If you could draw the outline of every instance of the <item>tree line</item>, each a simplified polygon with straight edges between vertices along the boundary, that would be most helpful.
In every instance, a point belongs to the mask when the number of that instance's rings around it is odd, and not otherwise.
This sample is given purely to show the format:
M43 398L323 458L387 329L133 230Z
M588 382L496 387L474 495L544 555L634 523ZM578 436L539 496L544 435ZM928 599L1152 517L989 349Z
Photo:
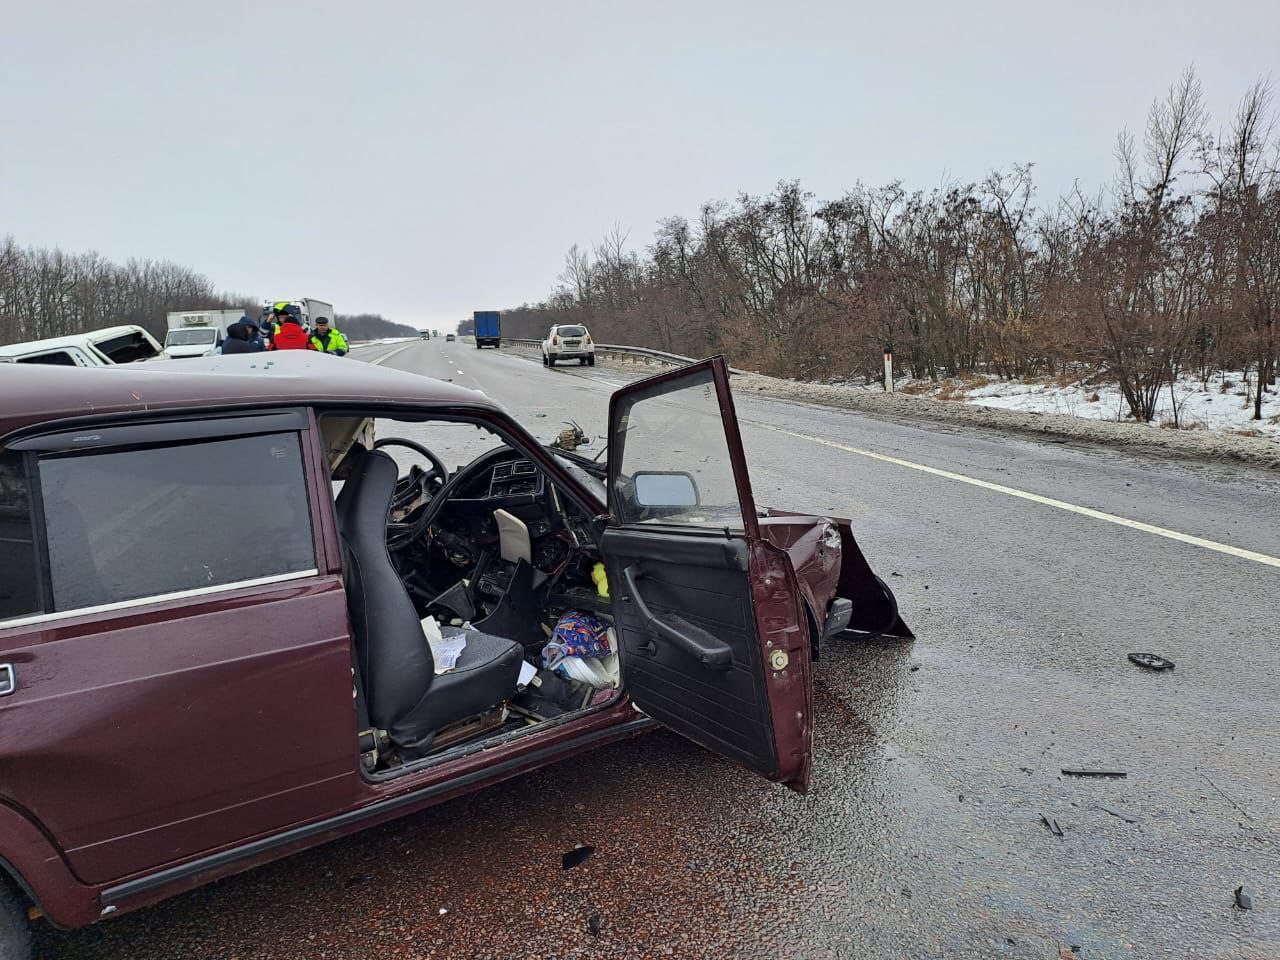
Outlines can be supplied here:
M1261 80L1248 90L1221 132L1212 133L1199 82L1190 70L1152 104L1141 136L1122 133L1117 140L1118 173L1111 189L1089 197L1079 187L1048 204L1038 204L1030 165L994 172L981 181L913 192L896 182L876 189L859 184L837 200L819 201L796 182L781 182L770 194L704 204L697 219L664 219L646 248L635 252L617 227L590 250L572 247L550 298L503 313L505 334L541 338L550 323L585 322L599 342L627 343L696 356L725 351L738 364L768 373L807 379L882 377L882 349L891 344L899 371L921 380L983 372L1009 379L1066 373L1094 376L1117 383L1135 420L1151 421L1159 396L1181 378L1234 370L1248 379L1255 418L1260 418L1263 390L1276 385L1280 302L1280 144L1270 86Z
M119 324L137 324L163 341L167 312L210 308L241 309L256 320L263 301L257 297L218 292L207 277L186 266L163 260L131 259L119 264L93 252L73 254L54 248L21 247L11 235L0 241L0 345L70 335ZM414 328L368 313L337 316L334 320L350 340L417 335Z
M388 320L381 315L376 313L344 314L335 314L335 322L348 340L369 340L396 337L414 337L420 332L414 327Z

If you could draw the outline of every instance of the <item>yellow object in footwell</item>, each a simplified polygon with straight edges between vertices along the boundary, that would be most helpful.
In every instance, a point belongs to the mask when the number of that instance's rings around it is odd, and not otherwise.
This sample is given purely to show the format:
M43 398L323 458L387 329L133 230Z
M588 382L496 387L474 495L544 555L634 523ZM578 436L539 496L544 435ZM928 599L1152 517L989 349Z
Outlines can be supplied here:
M609 591L606 573L603 563L597 562L593 567L591 575L593 581L596 585L597 591L599 596L605 599L609 599Z

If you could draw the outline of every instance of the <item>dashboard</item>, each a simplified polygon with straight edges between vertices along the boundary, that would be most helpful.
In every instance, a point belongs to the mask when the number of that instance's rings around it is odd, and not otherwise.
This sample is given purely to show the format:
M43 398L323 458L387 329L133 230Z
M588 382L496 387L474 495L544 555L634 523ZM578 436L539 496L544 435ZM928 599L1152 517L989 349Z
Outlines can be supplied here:
M594 511L565 496L528 457L508 446L492 449L456 471L425 505L414 523L417 532L404 539L394 556L404 582L417 601L427 603L465 580L478 614L491 612L507 591L517 565L501 557L502 533L495 514L499 511L523 525L528 534L529 556L536 581L549 596L572 597L577 608L608 603L597 598L591 577L594 564L599 560L592 524ZM601 482L585 468L562 456L559 464L594 493Z
M528 460L518 459L513 461L496 464L490 472L488 494L490 498L499 498L530 495L537 496L543 493L544 477Z

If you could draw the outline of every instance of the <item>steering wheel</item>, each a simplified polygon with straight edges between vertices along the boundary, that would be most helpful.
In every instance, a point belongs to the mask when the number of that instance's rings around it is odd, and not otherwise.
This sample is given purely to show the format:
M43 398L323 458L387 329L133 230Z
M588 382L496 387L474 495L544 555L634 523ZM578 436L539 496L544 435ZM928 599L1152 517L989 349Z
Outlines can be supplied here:
M388 547L393 549L405 546L419 535L425 525L423 521L427 514L426 506L445 484L448 478L448 471L441 460L424 445L405 438L389 437L375 441L374 449L396 446L404 447L418 454L430 464L429 469L423 469L418 463L411 466L407 474L397 480L390 507L392 512L410 510L400 521L388 521L387 528Z

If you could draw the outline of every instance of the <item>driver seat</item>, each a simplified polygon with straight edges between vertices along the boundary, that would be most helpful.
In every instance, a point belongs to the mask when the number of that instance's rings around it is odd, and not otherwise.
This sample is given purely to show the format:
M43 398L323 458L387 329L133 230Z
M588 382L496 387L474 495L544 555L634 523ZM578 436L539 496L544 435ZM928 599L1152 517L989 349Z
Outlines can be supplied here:
M409 753L428 748L435 732L452 723L487 711L515 694L523 656L520 644L474 630L463 630L467 643L453 671L436 676L433 657L416 610L393 563L386 544L386 525L398 475L396 461L381 451L364 453L346 482L336 504L339 531L343 540L345 577L358 668L372 725L387 732L392 742Z

